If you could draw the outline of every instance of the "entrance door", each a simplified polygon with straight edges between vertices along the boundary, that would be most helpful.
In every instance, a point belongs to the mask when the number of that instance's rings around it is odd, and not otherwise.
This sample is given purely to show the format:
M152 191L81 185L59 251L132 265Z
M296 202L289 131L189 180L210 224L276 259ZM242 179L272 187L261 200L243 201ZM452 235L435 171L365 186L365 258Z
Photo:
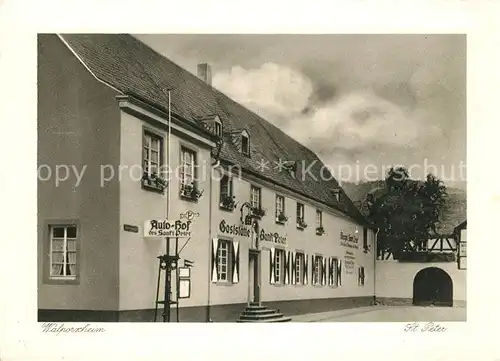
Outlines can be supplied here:
M446 306L450 307L453 306L453 286L451 278L446 272L439 268L433 267L429 267L418 272L414 279L413 288L413 305L426 306L432 305L439 306Z
M250 251L249 254L249 268L248 272L249 280L249 295L248 302L258 302L258 253Z

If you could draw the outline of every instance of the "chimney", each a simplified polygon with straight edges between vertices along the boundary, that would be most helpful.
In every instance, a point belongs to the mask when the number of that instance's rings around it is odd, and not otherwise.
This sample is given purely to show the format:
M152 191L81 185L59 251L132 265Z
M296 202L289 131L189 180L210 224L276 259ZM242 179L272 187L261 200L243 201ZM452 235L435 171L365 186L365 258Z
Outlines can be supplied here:
M211 68L209 64L205 63L201 64L198 64L197 69L197 73L198 77L204 81L206 83L211 86L212 84L212 79Z

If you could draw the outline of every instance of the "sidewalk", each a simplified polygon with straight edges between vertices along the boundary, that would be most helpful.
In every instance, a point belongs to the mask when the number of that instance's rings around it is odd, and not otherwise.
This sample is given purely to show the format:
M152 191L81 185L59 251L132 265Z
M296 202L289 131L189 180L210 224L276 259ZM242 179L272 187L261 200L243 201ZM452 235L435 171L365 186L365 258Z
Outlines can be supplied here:
M348 309L338 310L326 312L305 314L292 316L292 322L320 322L333 319L351 315L364 313L376 311L388 308L387 306L368 306L366 307L360 307Z

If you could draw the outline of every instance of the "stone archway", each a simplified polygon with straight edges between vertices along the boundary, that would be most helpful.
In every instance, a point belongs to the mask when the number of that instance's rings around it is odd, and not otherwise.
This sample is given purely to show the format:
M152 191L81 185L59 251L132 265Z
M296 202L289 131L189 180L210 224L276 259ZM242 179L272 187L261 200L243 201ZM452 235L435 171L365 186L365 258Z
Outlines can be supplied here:
M422 306L427 306L431 305L453 307L453 283L451 278L448 273L441 269L436 267L429 267L421 270L416 274L413 283L413 305Z

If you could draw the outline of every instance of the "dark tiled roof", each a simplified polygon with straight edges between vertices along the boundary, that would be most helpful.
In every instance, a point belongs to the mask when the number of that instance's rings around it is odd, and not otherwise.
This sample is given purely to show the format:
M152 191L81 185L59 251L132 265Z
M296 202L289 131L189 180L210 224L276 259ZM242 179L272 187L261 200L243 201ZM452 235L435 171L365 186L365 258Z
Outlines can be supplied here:
M98 78L126 94L133 94L165 109L169 106L166 89L171 89L171 111L186 121L196 124L198 119L215 114L220 117L224 128L224 142L221 152L221 159L234 164L240 164L242 168L338 210L360 222L366 221L344 192L338 202L331 191L340 188L336 180L324 171L324 175L330 180L322 180L319 176L323 164L314 153L256 114L234 101L218 90L210 86L194 75L172 62L129 34L72 34L61 36L72 49ZM296 179L288 172L275 170L275 164L280 158L284 160L297 160L304 163L306 169L312 162L311 173L316 175L316 179L308 176L301 180ZM244 156L236 148L231 134L246 128L250 135L251 157ZM257 163L262 159L269 161L269 167L262 172ZM303 167L299 164L299 171Z

